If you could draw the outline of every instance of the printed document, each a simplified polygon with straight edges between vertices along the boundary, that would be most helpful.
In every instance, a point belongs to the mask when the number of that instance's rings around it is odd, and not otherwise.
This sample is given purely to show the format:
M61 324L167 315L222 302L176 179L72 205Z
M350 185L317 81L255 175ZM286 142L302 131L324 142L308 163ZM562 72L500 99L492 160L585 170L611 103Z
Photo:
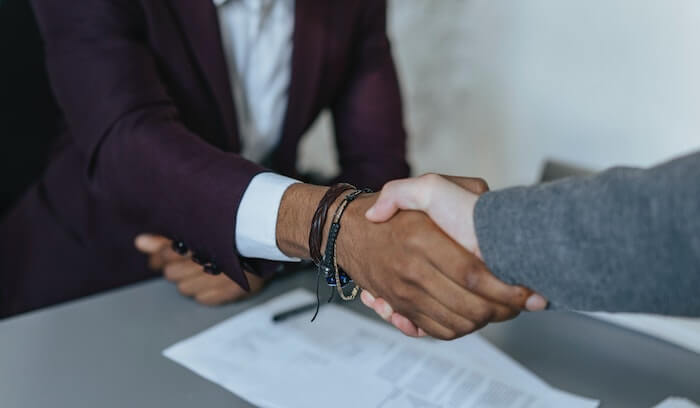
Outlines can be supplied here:
M503 408L585 408L598 406L598 402L561 391L550 386L476 334L449 342L426 339L409 338L389 326L362 316L338 305L325 305L314 323L309 322L313 312L304 313L278 323L272 321L273 315L312 302L316 297L304 289L298 289L233 317L165 350L164 355L209 380L220 385L257 406L272 408L344 407L353 408L457 408L480 407Z

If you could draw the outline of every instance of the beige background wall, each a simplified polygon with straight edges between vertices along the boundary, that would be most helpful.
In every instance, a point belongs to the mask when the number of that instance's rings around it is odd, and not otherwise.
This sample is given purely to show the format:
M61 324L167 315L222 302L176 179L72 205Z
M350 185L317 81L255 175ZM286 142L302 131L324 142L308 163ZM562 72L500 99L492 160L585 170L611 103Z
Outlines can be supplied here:
M404 92L412 162L416 173L431 171L484 176L494 188L536 181L542 161L550 156L597 169L617 164L648 165L700 146L700 2L693 0L648 1L636 0L392 0L390 11L390 29ZM303 165L332 173L334 167L332 159L320 160L314 152L332 150L326 122L319 124L301 150Z

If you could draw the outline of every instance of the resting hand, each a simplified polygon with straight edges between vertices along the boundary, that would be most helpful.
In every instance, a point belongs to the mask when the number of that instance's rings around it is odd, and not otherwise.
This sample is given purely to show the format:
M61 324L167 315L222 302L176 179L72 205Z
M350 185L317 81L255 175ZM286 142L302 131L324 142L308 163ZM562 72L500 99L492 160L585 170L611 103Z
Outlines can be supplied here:
M386 222L399 210L415 210L422 211L429 215L434 222L454 240L473 253L481 257L473 220L474 208L479 195L487 191L488 187L482 179L443 176L430 174L418 178L392 181L385 186L376 202L366 213L366 217L373 222ZM384 299L374 297L369 291L363 291L361 298L364 304L373 309L382 317L409 336L422 336L426 333L405 316L394 312L392 306ZM542 296L533 293L528 298L524 305L527 310L532 311L543 310L546 306L546 301ZM467 272L471 276L470 280L477 281L484 279L497 279L485 268L476 268ZM471 288L477 293L488 299L498 301L500 296L492 290L495 286L489 287L483 286Z
M149 267L155 270L162 270L165 278L176 284L179 292L185 296L192 297L198 302L205 305L214 306L240 300L261 290L265 282L262 278L250 273L245 273L250 285L250 292L247 292L224 274L212 275L205 273L202 267L196 263L187 255L180 255L171 249L172 241L164 237L155 235L141 234L136 238L135 243L137 249L148 255Z

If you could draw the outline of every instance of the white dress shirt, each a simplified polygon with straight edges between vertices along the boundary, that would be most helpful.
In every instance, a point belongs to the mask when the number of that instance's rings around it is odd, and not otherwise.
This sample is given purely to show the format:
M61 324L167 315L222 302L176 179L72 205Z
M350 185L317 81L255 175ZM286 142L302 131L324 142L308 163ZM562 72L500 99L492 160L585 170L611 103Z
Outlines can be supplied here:
M279 144L288 100L288 91L290 80L294 25L294 0L213 0L217 8L224 52L229 70L239 128L239 136L242 143L242 156L253 161L260 162ZM276 240L277 217L282 196L288 187L298 181L273 173L262 173L253 178L242 198L237 214L237 222L235 228L235 241L239 254L245 257L284 261L294 261L279 250Z

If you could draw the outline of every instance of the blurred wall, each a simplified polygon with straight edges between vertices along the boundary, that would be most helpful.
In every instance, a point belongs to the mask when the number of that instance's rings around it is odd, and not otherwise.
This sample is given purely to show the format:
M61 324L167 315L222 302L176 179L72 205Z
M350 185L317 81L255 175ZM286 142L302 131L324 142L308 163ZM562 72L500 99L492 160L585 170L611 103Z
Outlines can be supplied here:
M493 188L536 181L544 159L555 158L596 169L618 164L647 166L693 149L700 149L700 2L693 0L650 1L632 0L501 0L394 0L390 4L390 29L405 99L407 124L411 135L410 152L415 174L431 171L485 176ZM301 149L302 167L334 172L333 156L316 153L333 151L326 117L311 133Z

